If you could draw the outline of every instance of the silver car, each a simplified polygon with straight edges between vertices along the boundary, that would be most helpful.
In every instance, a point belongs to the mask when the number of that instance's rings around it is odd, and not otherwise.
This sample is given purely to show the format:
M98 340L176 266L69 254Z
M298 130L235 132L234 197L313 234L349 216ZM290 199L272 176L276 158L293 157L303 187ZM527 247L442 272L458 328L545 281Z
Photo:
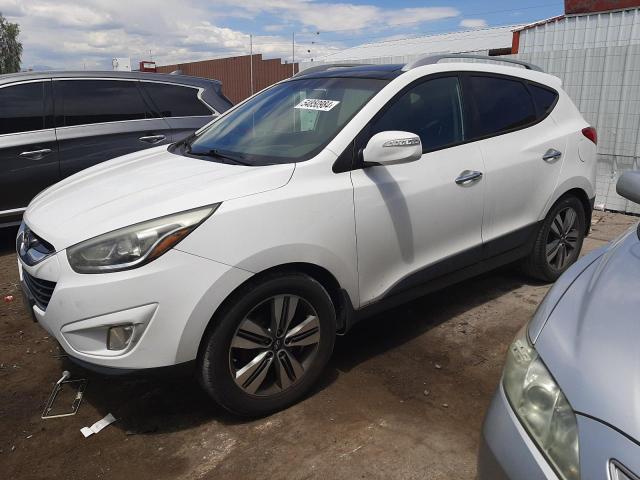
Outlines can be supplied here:
M546 296L530 323L523 328L509 348L503 378L485 417L478 462L479 480L522 479L587 479L640 480L640 228L631 230L612 243L583 257L560 278ZM640 172L627 172L620 178L617 188L619 194L640 204Z

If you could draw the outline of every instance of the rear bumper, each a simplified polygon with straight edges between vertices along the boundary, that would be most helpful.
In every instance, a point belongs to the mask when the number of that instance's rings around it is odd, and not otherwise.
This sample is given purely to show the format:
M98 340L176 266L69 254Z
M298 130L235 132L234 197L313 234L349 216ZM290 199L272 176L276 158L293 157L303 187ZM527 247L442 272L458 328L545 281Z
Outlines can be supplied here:
M484 421L478 459L478 480L545 480L550 479L557 480L558 478L520 423L513 411L505 395L501 384L492 401Z

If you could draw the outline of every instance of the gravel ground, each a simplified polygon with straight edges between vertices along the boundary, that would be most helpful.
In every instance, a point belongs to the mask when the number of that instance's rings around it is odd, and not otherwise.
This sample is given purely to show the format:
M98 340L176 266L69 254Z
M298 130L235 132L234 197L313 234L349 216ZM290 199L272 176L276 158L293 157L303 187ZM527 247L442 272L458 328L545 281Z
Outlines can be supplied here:
M285 411L257 421L239 421L214 405L190 379L104 378L71 366L72 376L89 378L85 397L77 415L60 419L40 420L44 403L65 365L53 340L25 313L19 290L13 243L14 231L0 232L0 298L14 294L13 302L0 302L0 479L108 479L295 478L472 479L475 475L476 452L483 415L500 377L505 350L515 333L531 316L550 285L533 282L509 267L459 284L392 310L357 326L345 337L338 339L335 354L320 384L306 400ZM592 235L586 240L583 253L606 243L635 223L638 218L609 213L596 213ZM118 421L86 440L79 429L94 422L112 412Z

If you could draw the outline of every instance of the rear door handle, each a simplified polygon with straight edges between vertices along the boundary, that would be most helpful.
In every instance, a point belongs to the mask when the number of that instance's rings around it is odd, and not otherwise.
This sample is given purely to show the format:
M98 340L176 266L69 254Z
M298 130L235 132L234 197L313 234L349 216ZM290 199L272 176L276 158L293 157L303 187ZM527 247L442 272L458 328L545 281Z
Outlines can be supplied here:
M23 158L27 158L33 160L38 160L42 158L51 153L52 153L52 149L39 149L41 150L28 151L20 152L19 157Z
M166 137L167 136L161 134L159 135L152 135L139 137L139 140L146 143L154 144L163 141Z
M455 179L455 183L461 186L468 185L481 179L484 173L477 171L465 170Z
M543 156L542 157L543 160L549 162L549 161L557 159L561 157L562 154L563 153L555 149L551 148L551 149L547 150Z

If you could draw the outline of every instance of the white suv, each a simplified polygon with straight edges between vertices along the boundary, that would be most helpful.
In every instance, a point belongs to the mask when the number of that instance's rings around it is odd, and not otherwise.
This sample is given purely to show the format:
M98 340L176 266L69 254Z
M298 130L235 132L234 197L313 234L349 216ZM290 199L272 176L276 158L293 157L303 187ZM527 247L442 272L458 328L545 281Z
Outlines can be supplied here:
M320 375L331 354L336 335L372 313L497 266L520 260L534 276L553 281L576 259L589 226L595 192L596 136L562 88L560 80L531 66L458 61L442 63L432 56L410 65L327 66L311 69L266 89L232 109L184 141L120 157L67 178L37 196L27 208L17 241L21 282L36 320L57 339L72 359L90 368L115 372L181 365L194 366L204 388L223 406L240 415L263 415L299 401Z

